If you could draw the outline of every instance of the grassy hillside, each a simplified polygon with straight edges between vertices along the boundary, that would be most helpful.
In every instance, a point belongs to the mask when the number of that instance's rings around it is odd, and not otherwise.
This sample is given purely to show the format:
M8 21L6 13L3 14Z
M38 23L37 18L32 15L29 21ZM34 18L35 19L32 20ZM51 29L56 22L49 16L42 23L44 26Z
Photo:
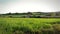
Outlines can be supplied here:
M57 18L0 18L0 34L51 34L55 33L56 30L58 33L58 34L60 34L59 31L60 31L60 18L55 19ZM57 33L56 33L56 34L57 34Z

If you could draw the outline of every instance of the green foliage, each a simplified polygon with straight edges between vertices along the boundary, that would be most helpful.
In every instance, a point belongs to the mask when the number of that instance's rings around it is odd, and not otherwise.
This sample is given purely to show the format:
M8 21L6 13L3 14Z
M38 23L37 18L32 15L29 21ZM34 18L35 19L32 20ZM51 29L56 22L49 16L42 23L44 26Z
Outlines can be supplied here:
M51 31L51 32L55 31L55 29L59 31L60 31L60 17L59 19L57 18L58 19L54 18L47 19L45 18L0 18L0 34L42 34L43 32L42 31L46 32L47 31ZM57 24L57 25L56 26L56 24ZM58 24L59 24L59 25L58 26Z

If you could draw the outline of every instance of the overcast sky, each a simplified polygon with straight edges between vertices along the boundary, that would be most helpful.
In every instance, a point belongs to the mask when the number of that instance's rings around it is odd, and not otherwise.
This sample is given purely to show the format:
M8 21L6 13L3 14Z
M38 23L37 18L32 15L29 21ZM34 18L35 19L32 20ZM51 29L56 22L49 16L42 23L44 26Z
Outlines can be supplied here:
M60 11L60 0L0 0L0 13L5 13L12 12L13 13L18 12L22 13L23 12L39 12L37 11L44 12L51 12Z

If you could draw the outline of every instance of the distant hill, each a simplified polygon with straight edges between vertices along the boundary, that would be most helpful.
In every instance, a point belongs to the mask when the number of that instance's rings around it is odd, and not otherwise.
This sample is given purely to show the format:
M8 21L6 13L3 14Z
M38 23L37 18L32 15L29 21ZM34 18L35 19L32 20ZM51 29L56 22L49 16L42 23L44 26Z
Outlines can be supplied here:
M36 18L47 17L60 17L60 12L29 12L25 13L12 13L0 14L0 17L15 17L18 18L16 17L23 18Z

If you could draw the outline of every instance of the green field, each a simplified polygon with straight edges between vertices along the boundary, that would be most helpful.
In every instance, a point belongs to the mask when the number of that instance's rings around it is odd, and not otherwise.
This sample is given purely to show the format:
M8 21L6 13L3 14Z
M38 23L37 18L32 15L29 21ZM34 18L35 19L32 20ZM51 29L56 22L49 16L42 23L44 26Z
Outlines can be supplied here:
M60 31L60 18L0 18L0 34L49 34L53 34L53 32L58 31ZM49 33L47 33L47 32L48 32Z

